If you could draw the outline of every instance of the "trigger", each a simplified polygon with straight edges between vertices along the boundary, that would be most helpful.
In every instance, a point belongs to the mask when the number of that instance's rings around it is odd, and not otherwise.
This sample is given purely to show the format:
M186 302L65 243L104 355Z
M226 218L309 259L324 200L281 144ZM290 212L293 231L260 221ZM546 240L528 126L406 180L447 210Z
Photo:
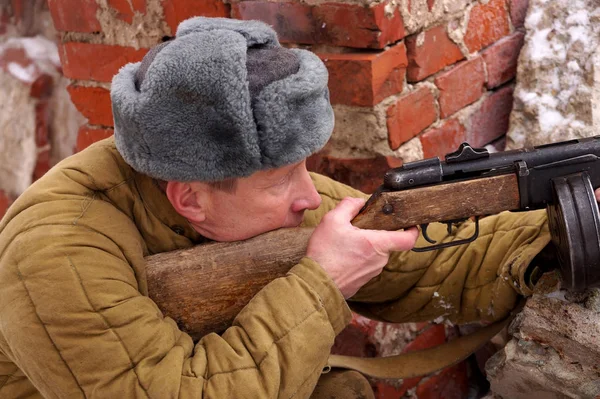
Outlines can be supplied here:
M427 233L428 223L424 224L422 224L420 225L422 232L422 234L426 241L427 241L432 244L435 244L436 242L436 241L431 239L428 235Z

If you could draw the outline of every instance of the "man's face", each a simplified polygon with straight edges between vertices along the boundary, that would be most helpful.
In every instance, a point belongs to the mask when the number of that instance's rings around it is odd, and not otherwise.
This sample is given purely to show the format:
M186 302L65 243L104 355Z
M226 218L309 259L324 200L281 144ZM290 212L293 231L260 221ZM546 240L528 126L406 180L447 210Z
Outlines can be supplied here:
M304 211L316 209L321 204L321 199L314 186L306 168L306 161L279 168L257 172L246 178L239 178L234 190L226 191L218 189L201 182L190 183L196 192L196 200L200 203L205 219L199 222L190 221L196 230L205 237L218 241L232 241L243 240L282 227L294 227L299 225L303 219Z

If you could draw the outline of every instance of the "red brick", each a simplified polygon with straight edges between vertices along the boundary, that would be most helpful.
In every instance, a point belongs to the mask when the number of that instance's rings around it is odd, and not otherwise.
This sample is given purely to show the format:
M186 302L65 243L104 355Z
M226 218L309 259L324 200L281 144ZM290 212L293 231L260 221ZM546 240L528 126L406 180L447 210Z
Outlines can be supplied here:
M384 51L374 52L360 52L331 54L325 53L319 54L329 71L329 87L331 95L331 101L336 104L342 104L364 106L372 106L378 103L388 96L402 92L407 63L406 46L402 42Z
M10 21L10 14L9 14L7 9L0 5L0 35L5 34L7 30L7 26L9 25Z
M428 87L422 87L402 97L394 104L387 109L387 124L389 139L389 143L392 150L396 149L403 143L409 140L417 135L426 128L436 121L437 115L435 104L435 98Z
M421 33L411 36L406 39L407 52L409 63L407 74L407 78L409 82L417 82L464 58L460 49L455 43L451 41L447 33L445 25L440 25ZM418 38L424 34L424 39L420 45Z
M515 28L523 27L527 12L529 0L509 0L509 4L510 16L512 23Z
M113 126L112 108L109 90L99 87L89 87L79 86L71 84L67 88L72 101L81 114L88 119L88 122L93 125Z
M240 19L255 19L262 20L275 28L282 43L328 44L339 46L358 48L382 48L403 38L405 33L402 17L396 8L391 18L386 15L385 10L387 1L373 6L365 6L354 4L332 3L325 3L317 5L311 5L295 2L246 1L233 4L232 9L232 17Z
M8 208L12 202L12 199L7 196L1 189L0 192L0 218L2 218L5 214Z
M435 83L439 90L440 118L445 118L466 106L474 102L480 98L484 91L485 79L485 74L483 61L480 56L471 60L463 62L458 64L448 71L441 74L435 79Z
M349 185L366 193L373 193L383 182L383 176L386 171L393 167L400 166L398 158L386 157L380 156L375 158L365 159L343 159L332 157L322 153L317 153L308 158L307 162L307 166L309 170L323 174L343 183Z
M197 16L214 17L230 17L230 6L221 0L203 0L199 1L179 0L162 0L165 19L173 34L175 33L180 22L186 19Z
M467 367L465 362L462 362L457 365L449 368L436 375L432 376L425 380L421 381L416 390L416 396L420 399L462 399L468 396L469 381L468 380Z
M68 42L63 44L58 48L64 75L72 79L91 80L102 82L110 82L112 78L122 66L128 63L140 61L149 49L141 49L137 50L133 48L120 46L74 42Z
M509 19L505 0L491 0L486 4L479 4L472 8L469 17L467 29L464 38L464 42L470 52L475 52L489 45L510 33Z
M54 83L52 76L44 73L39 76L31 85L30 90L30 96L34 98L40 99L44 99L48 98L52 94Z
M506 86L495 92L484 100L479 110L472 115L467 132L467 140L472 146L481 147L505 135L508 129L510 114L513 104L513 86Z
M113 135L114 132L112 128L94 128L87 125L83 125L79 130L76 145L75 151L79 152L86 148L90 145L94 143L109 137Z
M51 168L50 163L50 149L44 149L38 152L36 164L33 173L33 181L37 180L45 174Z
M403 349L403 352L411 352L421 350L438 346L446 342L446 332L444 324L433 324L419 335Z
M444 121L443 125L438 128L434 128L430 129L420 136L423 150L423 158L437 157L444 158L442 157L451 152L455 151L462 142L466 141L466 131L463 125L456 119L452 119Z
M37 148L46 146L49 142L49 138L50 136L48 120L49 118L49 111L48 102L44 100L40 100L35 106L35 124L36 128L35 135L35 140Z
M516 74L519 54L524 42L524 34L521 32L517 32L501 40L491 46L483 52L483 58L486 64L488 76L487 87L494 88L514 78Z
M432 11L435 3L435 0L427 0L427 3L429 11Z
M8 65L11 63L15 63L19 65L24 68L28 67L32 64L31 60L27 55L23 47L8 47L1 53L0 58L0 68L8 72Z
M131 0L131 2L128 0L108 0L108 5L112 8L117 12L116 17L125 21L131 25L134 16L136 12L142 14L146 13L146 6L144 0Z
M89 33L101 31L101 26L96 17L98 6L95 0L48 0L48 4L53 22L56 29L60 31L67 31Z
M26 14L26 9L32 10L31 9L31 1L25 0L11 0L12 9L12 13L15 20L15 23L19 24L23 19Z

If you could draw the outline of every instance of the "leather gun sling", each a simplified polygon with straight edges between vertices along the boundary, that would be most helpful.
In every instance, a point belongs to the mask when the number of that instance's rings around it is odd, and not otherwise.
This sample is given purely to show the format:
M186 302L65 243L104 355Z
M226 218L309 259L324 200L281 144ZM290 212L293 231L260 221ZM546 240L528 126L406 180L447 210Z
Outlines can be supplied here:
M436 347L413 352L409 352L394 356L374 358L366 358L337 355L329 355L328 366L355 370L369 376L380 378L388 378L403 379L427 375L458 363L466 358L481 347L503 329L513 318L516 312L514 312L506 318L482 328L474 333L458 338Z

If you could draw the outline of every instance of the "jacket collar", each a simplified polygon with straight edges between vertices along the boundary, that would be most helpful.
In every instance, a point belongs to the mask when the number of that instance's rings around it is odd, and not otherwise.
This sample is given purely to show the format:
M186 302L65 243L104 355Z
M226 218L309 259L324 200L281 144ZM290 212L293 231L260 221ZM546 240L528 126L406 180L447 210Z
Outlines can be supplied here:
M135 184L145 208L150 217L149 222L152 226L145 226L139 230L150 233L144 237L150 251L154 253L167 251L184 248L207 241L207 240L194 229L186 218L177 213L167 197L165 192L161 189L157 181L145 175L135 172ZM151 234L159 231L163 234Z

